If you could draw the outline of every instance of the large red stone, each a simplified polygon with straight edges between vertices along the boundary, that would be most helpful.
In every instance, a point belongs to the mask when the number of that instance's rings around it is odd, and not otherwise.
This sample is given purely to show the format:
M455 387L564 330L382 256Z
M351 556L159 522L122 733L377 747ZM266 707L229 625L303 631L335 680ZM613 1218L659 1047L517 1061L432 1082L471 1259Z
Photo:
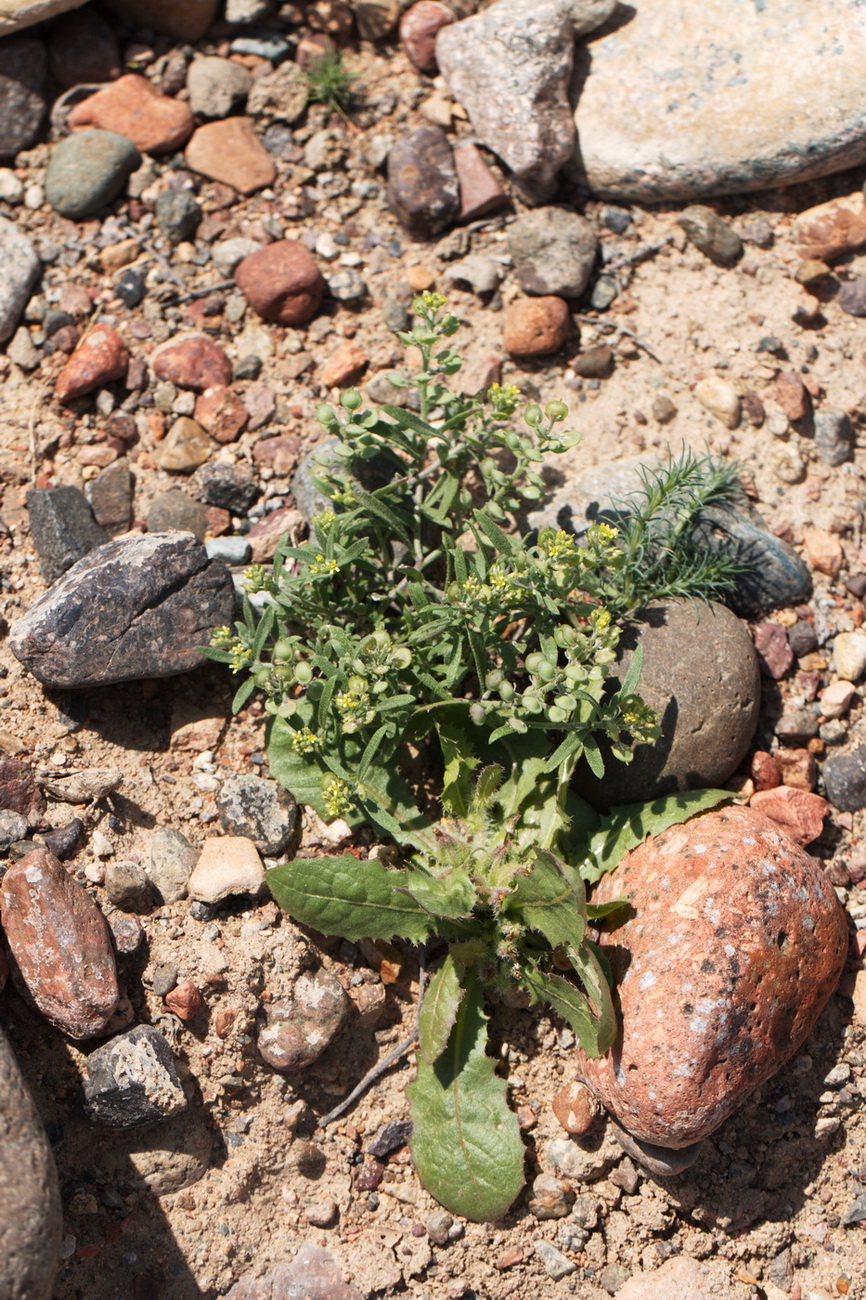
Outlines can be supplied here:
M157 348L151 356L151 365L154 373L159 379L168 380L182 388L203 391L215 386L226 387L232 380L232 366L227 354L215 341L203 334L195 334L169 340Z
M613 969L622 1016L619 1039L606 1055L594 1061L579 1053L580 1074L622 1125L638 1139L671 1148L682 1148L711 1134L757 1086L776 1072L800 1046L816 1023L842 972L849 944L845 916L828 878L816 863L771 821L750 809L736 806L706 813L660 834L631 852L594 892L594 903L628 898L627 920L617 925L612 918L600 941Z
M72 354L58 376L55 385L55 396L62 402L70 401L125 376L129 362L129 353L123 339L113 327L107 324L97 324L85 337Z
M36 849L9 867L0 884L0 917L13 961L13 976L48 1020L74 1039L86 1039L104 1032L117 1006L119 994L113 950L108 924L89 894L46 849Z
M188 104L165 95L148 79L136 74L127 74L85 99L70 111L67 121L72 130L95 128L113 131L131 140L140 151L155 154L175 150L192 134L193 118Z
M301 242L293 240L282 240L271 244L243 259L235 269L235 280L250 305L263 319L287 325L300 325L309 321L316 313L323 297L325 286L324 280L312 255Z

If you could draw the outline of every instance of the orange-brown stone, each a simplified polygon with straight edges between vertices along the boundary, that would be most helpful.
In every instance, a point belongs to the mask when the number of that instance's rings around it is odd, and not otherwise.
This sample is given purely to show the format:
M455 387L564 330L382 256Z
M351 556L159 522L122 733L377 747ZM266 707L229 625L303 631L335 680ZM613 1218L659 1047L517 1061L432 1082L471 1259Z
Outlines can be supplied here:
M79 103L69 112L68 123L72 130L95 128L113 131L132 141L141 152L160 153L175 150L188 139L193 130L193 117L187 104L164 94L148 79L136 74L127 74Z
M561 298L553 296L518 299L506 309L503 330L503 343L508 353L518 356L535 356L546 355L559 351L564 345L568 337L569 327L569 315L567 303Z
M197 129L190 140L185 153L186 164L193 170L211 179L228 185L243 194L250 194L272 183L276 177L276 170L273 160L258 137L249 119L245 117L232 117L205 124Z
M235 269L235 280L250 305L263 319L289 325L305 324L315 315L323 297L325 285L324 280L312 255L305 245L295 240L282 240L271 244L243 259Z
M124 377L129 363L129 352L119 333L109 324L98 324L85 337L72 354L58 376L55 385L55 396L63 403L90 392L106 384Z

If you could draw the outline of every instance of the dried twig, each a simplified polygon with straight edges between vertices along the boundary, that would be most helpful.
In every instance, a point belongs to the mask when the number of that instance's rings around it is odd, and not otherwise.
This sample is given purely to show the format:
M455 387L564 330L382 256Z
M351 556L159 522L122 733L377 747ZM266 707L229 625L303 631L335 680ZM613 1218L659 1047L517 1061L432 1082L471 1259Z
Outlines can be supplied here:
M645 340L619 322L604 316L591 316L579 315L574 318L581 323L600 326L630 338L655 361L659 364L663 365L662 359L658 356Z

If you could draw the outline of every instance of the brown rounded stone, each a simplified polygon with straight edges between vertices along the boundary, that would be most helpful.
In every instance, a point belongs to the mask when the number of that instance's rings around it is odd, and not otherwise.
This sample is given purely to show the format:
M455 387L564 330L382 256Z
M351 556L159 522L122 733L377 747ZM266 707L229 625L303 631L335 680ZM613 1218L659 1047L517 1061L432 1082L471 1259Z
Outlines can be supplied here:
M460 206L459 186L451 147L446 133L438 125L420 127L400 137L390 151L387 162L389 203L405 230L414 238L428 239L439 233L458 217Z
M0 885L0 917L15 966L13 975L47 1020L75 1039L86 1039L105 1031L117 1006L119 994L112 943L108 924L86 890L68 874L60 862L45 849L36 849L8 868Z
M67 402L125 376L129 362L129 353L123 339L113 327L107 324L98 324L85 337L72 354L58 376L55 385L55 395L60 402Z
M190 140L185 153L186 164L193 170L213 180L229 185L243 194L250 194L273 183L276 177L276 170L273 160L258 137L250 120L245 117L232 117L205 124L197 129Z
M228 386L232 376L231 362L222 348L205 334L194 334L186 337L172 339L156 348L151 357L151 365L154 373L159 379L168 380L182 388L203 391L214 386Z
M258 1036L257 1045L262 1058L275 1069L282 1071L303 1070L316 1061L331 1043L345 1021L350 1005L341 985L335 976L321 970L314 974L299 976L291 998L274 1002L267 1006L268 1023Z
M183 4L175 0L107 0L108 7L122 19L130 29L146 26L184 41L197 41L204 35L214 18L219 7L218 0L183 0Z
M516 356L543 356L559 351L565 344L569 331L569 313L567 303L562 299L553 295L534 298L519 299L507 308L503 328L503 343L509 353Z
M250 305L263 319L281 324L298 325L305 324L316 314L324 293L325 283L311 252L297 240L282 240L269 245L243 259L235 269L235 280Z
M116 132L132 141L140 151L154 154L175 150L190 137L193 127L193 119L188 104L165 95L148 79L136 74L127 74L84 100L73 108L68 116L68 124L73 131L94 127Z
M593 1061L578 1053L581 1075L619 1122L639 1140L680 1149L712 1133L757 1086L776 1072L809 1035L839 979L848 951L847 921L829 880L815 862L768 819L750 809L736 806L706 813L646 841L600 882L591 901L602 904L624 896L630 905L626 921L609 922L599 942L613 969L621 1013L621 1031L607 1055Z

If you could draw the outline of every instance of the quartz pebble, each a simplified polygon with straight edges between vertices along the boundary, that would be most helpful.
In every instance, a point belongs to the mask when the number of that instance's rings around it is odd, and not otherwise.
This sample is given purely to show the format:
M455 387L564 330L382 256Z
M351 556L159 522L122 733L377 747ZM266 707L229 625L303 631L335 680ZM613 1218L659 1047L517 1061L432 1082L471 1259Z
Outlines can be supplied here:
M153 1025L140 1025L113 1039L90 1054L87 1060L84 1089L85 1109L91 1122L109 1128L128 1128L166 1118L185 1108L187 1103L173 1054L165 1038Z
M230 896L260 893L265 883L264 868L258 851L252 840L242 836L224 836L206 838L195 867L187 883L187 892L191 898L214 904Z
M833 661L834 667L839 676L849 682L854 683L858 682L866 670L866 632L842 632L837 635L833 643Z
M828 719L837 719L843 717L847 712L856 694L856 688L852 682L844 680L839 680L832 683L822 691L820 696L821 710L824 717Z
M742 413L742 405L740 397L731 383L725 380L711 377L701 382L695 390L695 396L700 404L726 428L734 430L739 427Z

